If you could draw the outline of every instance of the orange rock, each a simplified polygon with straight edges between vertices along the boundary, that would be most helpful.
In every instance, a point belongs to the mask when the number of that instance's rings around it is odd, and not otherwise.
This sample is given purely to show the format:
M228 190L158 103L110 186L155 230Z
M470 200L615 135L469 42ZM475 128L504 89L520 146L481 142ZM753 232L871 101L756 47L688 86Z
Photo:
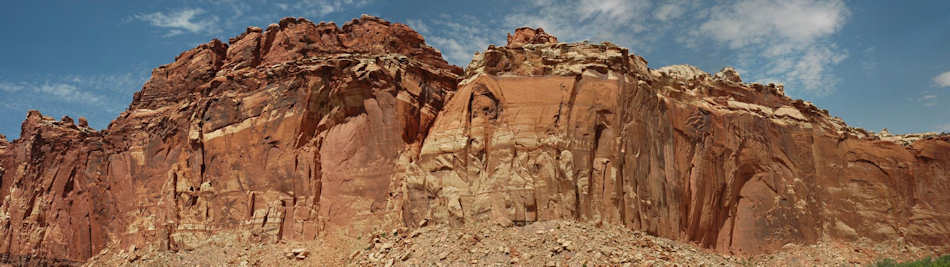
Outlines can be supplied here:
M557 218L620 225L659 236L689 241L725 252L755 254L776 250L787 244L810 244L820 240L842 241L898 239L947 251L950 229L950 136L935 134L906 135L874 134L851 127L808 102L787 98L783 86L742 83L738 73L729 67L714 75L686 65L651 69L644 59L612 44L561 43L540 29L518 28L506 47L492 47L476 56L464 75L407 26L364 15L340 27L289 17L264 29L250 28L225 44L215 39L177 56L174 62L157 68L127 109L104 130L95 132L82 117L77 128L69 117L59 121L30 110L17 140L0 140L0 257L9 262L77 263L86 260L108 246L167 250L188 249L220 230L246 230L262 241L309 240L329 230L360 237L378 225L489 222L512 226Z
M937 193L950 186L950 135L894 137L902 142L879 141L862 130L852 128L809 103L785 97L781 85L744 84L731 67L713 76L689 65L649 69L645 61L612 44L549 44L528 46L492 47L474 58L456 95L448 101L422 146L420 160L412 163L406 176L408 190L407 223L427 218L444 223L491 221L519 225L542 220L567 219L623 225L663 237L691 241L708 248L742 254L756 254L775 250L787 243L813 243L820 240L852 241L861 238L880 241L902 238L913 243L947 249L950 231L950 197Z
M507 34L507 47L520 47L526 44L551 44L558 43L557 38L544 32L542 28L533 29L528 27L523 27L515 30L514 34Z
M357 235L382 222L398 204L391 193L402 186L393 178L404 158L415 154L446 99L455 91L461 69L448 65L436 51L424 43L421 36L405 26L366 16L338 28L329 24L314 25L304 19L286 19L264 31L253 28L231 40L231 46L215 40L180 54L173 63L155 69L152 76L127 109L102 132L72 125L72 119L56 121L32 110L27 116L20 139L0 143L0 241L0 254L55 262L63 260L84 261L108 245L173 250L191 247L221 229L245 229L266 240L312 240L319 232L345 230Z

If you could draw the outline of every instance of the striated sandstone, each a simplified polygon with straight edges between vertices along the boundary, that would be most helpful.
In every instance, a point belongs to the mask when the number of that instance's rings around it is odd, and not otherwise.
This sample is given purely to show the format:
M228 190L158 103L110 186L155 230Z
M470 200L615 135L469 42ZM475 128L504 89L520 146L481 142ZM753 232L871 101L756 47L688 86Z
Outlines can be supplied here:
M807 102L786 98L781 85L742 84L737 72L728 67L713 77L693 66L681 65L649 70L645 61L612 44L556 44L492 47L474 58L456 95L446 105L423 144L419 161L411 164L405 177L408 188L407 223L428 219L453 224L488 221L509 225L523 225L538 221L568 219L625 226L667 238L686 240L725 252L752 254L774 251L789 243L813 243L823 240L904 240L924 246L946 247L950 236L950 198L940 192L950 189L950 136L942 135L901 143L876 140L860 129L854 129Z
M548 34L541 28L534 29L527 27L523 27L515 30L514 34L508 34L507 37L508 47L519 47L530 44L549 44L558 43L557 38Z
M0 190L0 252L12 258L25 256L54 263L59 260L84 261L107 246L188 250L215 232L233 228L252 232L260 241L313 240L318 233L336 231L352 235L388 219L385 211L397 209L399 204L390 201L399 185L392 178L404 153L417 151L438 111L456 87L461 70L448 64L416 33L404 25L391 23L366 15L339 28L331 24L315 24L303 19L286 19L264 31L253 27L227 44L215 40L180 54L173 63L154 69L152 77L135 96L131 105L103 131L90 130L83 119L77 127L68 117L59 122L31 110L24 124L21 137L10 144L0 143Z
M950 167L950 135L940 134L896 136L853 128L810 103L785 97L783 85L743 83L736 70L727 67L712 75L688 64L652 69L644 59L610 43L561 43L540 29L518 28L505 45L476 54L465 71L450 65L414 31L403 25L365 15L341 26L289 17L264 29L251 27L227 43L214 40L178 55L174 62L157 68L126 110L103 131L92 130L84 119L54 119L29 111L18 140L0 139L0 258L3 262L69 264L81 262L104 251L173 251L194 249L219 233L240 231L242 242L308 241L335 233L355 239L384 226L466 225L490 223L508 226L555 220L619 226L728 253L754 255L780 250L788 244L896 240L946 253L950 236Z

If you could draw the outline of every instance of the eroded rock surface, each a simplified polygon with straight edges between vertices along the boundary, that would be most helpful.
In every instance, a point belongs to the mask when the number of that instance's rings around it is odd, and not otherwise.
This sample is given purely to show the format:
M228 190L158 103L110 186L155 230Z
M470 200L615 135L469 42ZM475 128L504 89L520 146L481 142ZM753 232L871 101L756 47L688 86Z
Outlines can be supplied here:
M520 47L527 44L549 44L558 43L557 38L547 33L541 28L535 28L523 27L515 30L514 34L507 34L507 46L512 47Z
M30 111L20 138L8 145L5 140L0 145L2 171L0 221L0 253L82 261L98 253L103 247L154 246L173 250L188 248L221 229L245 229L261 237L261 242L283 239L312 240L318 233L328 231L354 232L387 220L385 211L399 209L391 200L398 184L390 178L401 169L398 164L408 150L414 156L444 101L454 92L461 70L446 63L436 51L422 42L422 37L404 25L391 23L366 15L339 28L331 23L315 24L303 19L285 19L263 31L253 27L227 44L214 40L179 55L173 63L154 69L153 75L126 110L102 132L74 125L68 117L59 122Z
M453 224L487 221L516 226L544 220L567 219L622 225L667 238L692 241L709 248L741 254L754 254L777 250L787 243L812 243L822 240L883 240L904 239L915 244L945 247L950 239L950 197L940 193L950 189L950 135L929 135L904 142L879 139L859 129L854 129L807 102L787 98L781 85L743 84L735 69L727 68L713 76L687 64L651 70L641 58L611 44L556 44L492 47L474 58L457 93L446 105L423 144L419 162L412 163L406 176L408 190L407 223L429 219Z
M82 262L108 247L118 251L192 249L222 231L246 233L242 241L313 240L327 232L358 238L382 225L471 224L524 225L539 221L562 220L615 225L724 252L751 255L779 250L788 244L813 244L820 241L896 240L947 252L950 226L950 136L938 134L896 136L853 128L807 102L786 97L783 85L744 84L735 69L726 68L712 75L688 64L652 69L646 60L612 44L562 43L540 29L518 28L505 47L491 47L476 56L465 71L448 64L409 27L366 15L340 26L289 17L264 29L251 27L225 44L217 39L180 54L172 64L158 67L127 109L103 131L92 130L84 119L53 119L31 110L18 140L0 139L0 251L4 261L63 263Z

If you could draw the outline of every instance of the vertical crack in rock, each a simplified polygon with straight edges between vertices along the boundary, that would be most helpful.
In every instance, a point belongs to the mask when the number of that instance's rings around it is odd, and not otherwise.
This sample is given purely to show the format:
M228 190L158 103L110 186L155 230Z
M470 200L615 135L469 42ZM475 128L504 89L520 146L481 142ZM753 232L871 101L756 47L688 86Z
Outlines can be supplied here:
M627 212L625 188L625 179L624 172L626 161L626 150L625 145L626 143L624 138L627 134L627 121L630 115L626 103L631 100L627 97L631 90L637 90L637 88L628 88L628 74L629 68L628 63L629 57L628 53L625 49L621 54L622 55L621 74L618 80L619 94L616 105L619 109L613 128L618 130L618 136L615 149L616 154L615 157L617 163L616 184L615 189L613 193L616 199L616 205L619 211L619 219L621 225L629 226L627 219Z
M563 43L539 29L518 28L506 46L493 46L475 56L466 70L450 65L410 27L366 15L341 26L288 17L263 29L251 27L225 44L216 39L179 54L172 63L156 68L131 103L105 130L95 131L82 118L77 126L69 117L58 121L31 110L22 126L21 138L9 142L0 136L0 246L5 258L36 257L69 263L85 261L106 247L177 250L193 248L221 231L250 231L262 241L312 240L323 234L365 235L378 225L485 222L522 225L537 221L564 219L613 224L738 255L753 255L777 250L788 244L812 244L819 241L888 240L900 238L915 245L946 246L950 230L950 199L943 193L950 184L950 136L938 134L891 135L854 128L807 102L786 97L783 85L744 83L730 67L712 75L687 64L651 69L646 60L612 44Z
M656 69L648 68L645 60L611 44L568 44L544 41L531 36L539 31L520 30L508 47L492 47L476 56L466 71L466 87L490 80L490 88L507 96L498 104L516 111L498 116L497 120L518 131L512 134L497 131L486 136L473 121L476 97L450 99L447 106L462 105L466 110L447 109L440 117L457 118L460 110L467 119L457 124L435 124L423 147L418 166L440 166L440 155L461 152L465 176L535 167L515 159L524 153L531 154L545 146L557 148L558 168L548 176L532 177L535 202L558 193L575 200L537 204L538 214L557 214L558 209L571 210L567 218L596 222L617 223L655 235L692 241L709 248L741 254L772 251L788 243L807 243L841 236L836 229L820 229L815 221L847 220L850 225L840 230L849 235L879 229L874 223L861 223L852 218L871 218L865 213L836 208L822 208L844 203L873 207L866 193L845 180L808 178L855 172L872 177L877 190L892 192L885 195L915 194L892 182L894 167L814 161L813 166L788 163L839 156L848 151L879 155L909 167L936 163L915 160L906 143L878 146L866 131L849 127L808 103L786 97L780 85L743 84L737 73L726 69L713 76L691 66L673 66ZM485 144L489 140L499 146L534 139L539 143L511 148L512 162L471 164L483 158L481 148L489 155L499 154ZM516 203L514 213L487 207L490 216L464 215L474 220L501 219L524 221L528 204ZM455 150L448 142L430 137L459 130L468 139ZM548 179L572 179L573 187L554 193L538 182ZM907 221L883 210L873 217L883 225L909 225ZM518 200L526 186L501 186L499 193ZM498 178L482 175L477 184L505 184ZM443 203L425 202L418 204L438 211ZM462 186L475 186L474 177L464 177ZM555 81L573 79L569 89ZM839 145L817 146L813 144L830 141ZM518 123L542 130L532 132ZM907 172L907 176L933 175ZM603 80L619 79L605 86ZM581 151L575 158L564 156ZM942 175L937 183L948 183ZM574 162L578 168L566 168ZM447 184L449 177L439 177ZM440 173L433 167L429 173Z

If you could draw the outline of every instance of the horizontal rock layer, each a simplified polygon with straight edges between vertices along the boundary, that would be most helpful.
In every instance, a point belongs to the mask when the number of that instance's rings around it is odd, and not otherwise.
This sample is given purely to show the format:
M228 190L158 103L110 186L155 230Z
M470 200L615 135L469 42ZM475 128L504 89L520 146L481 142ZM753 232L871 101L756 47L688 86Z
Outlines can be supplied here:
M175 250L186 248L221 229L246 229L263 241L284 239L307 240L322 232L339 231L352 236L387 219L386 211L400 209L391 199L395 182L390 178L401 169L402 154L414 155L446 99L454 92L462 70L447 64L436 51L422 42L421 36L405 26L365 16L338 29L332 24L314 24L302 19L286 19L262 32L252 28L227 45L215 40L180 54L172 64L158 67L128 109L101 132L73 124L71 119L55 120L30 111L19 140L0 143L0 253L13 256L26 255L53 263L63 260L83 261L109 245L120 249L149 246Z
M950 239L950 197L940 193L950 189L950 136L931 136L906 145L879 139L861 130L852 128L809 103L784 97L782 85L743 84L733 68L711 75L691 66L673 66L651 71L644 60L610 44L559 44L492 47L474 58L456 95L448 102L424 142L419 161L411 165L405 179L408 187L407 223L426 218L448 223L487 221L518 225L551 219L573 219L600 223L619 224L664 237L693 241L706 247L745 255L777 250L787 243L813 243L820 240L903 239L916 244L945 247Z
M0 139L0 259L23 262L72 263L83 261L107 248L188 249L219 230L244 230L264 242L286 239L307 240L331 232L355 237L389 223L403 224L493 222L511 226L558 218L619 225L728 252L750 254L772 251L788 243L812 243L820 240L903 239L915 244L946 248L950 239L950 197L940 193L950 190L950 136L937 134L906 136L870 133L850 127L807 102L787 98L781 85L745 84L731 67L711 75L687 64L651 70L645 60L611 44L563 43L539 29L519 28L504 47L491 47L476 56L465 72L449 64L415 32L405 26L365 15L342 26L289 18L263 29L253 27L226 43L214 40L178 55L173 63L157 68L127 109L102 132L89 128L85 120L55 119L30 111L18 140Z

